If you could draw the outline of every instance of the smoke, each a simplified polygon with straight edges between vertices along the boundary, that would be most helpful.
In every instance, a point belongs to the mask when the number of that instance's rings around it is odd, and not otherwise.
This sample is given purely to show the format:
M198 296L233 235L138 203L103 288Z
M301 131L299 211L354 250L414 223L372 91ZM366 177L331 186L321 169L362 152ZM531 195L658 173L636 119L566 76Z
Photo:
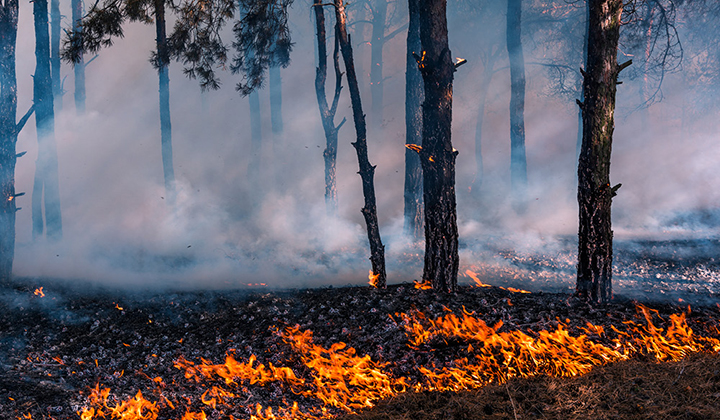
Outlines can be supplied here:
M177 62L170 67L174 162L179 191L175 208L167 205L163 184L159 136L157 75L148 61L154 42L153 26L128 24L125 35L87 67L87 114L77 117L72 100L72 69L63 66L65 106L56 116L64 238L58 244L31 238L30 199L37 150L34 124L30 121L19 137L18 150L29 151L17 164L16 188L29 194L18 199L16 276L75 279L131 287L222 288L264 283L272 287L366 284L369 253L362 214L363 199L355 152L350 144L355 138L346 87L335 120L349 119L340 132L338 159L339 217L325 216L323 158L324 140L314 90L315 60L314 25L305 3L297 2L291 14L294 49L291 65L282 71L284 135L276 140L271 133L268 90L260 91L263 124L260 182L252 186L247 175L250 156L249 102L233 90L238 77L223 73L221 90L202 94L196 82L185 78ZM544 66L527 64L526 126L529 186L527 213L515 214L509 201L509 76L502 51L487 99L482 149L485 169L480 193L468 191L475 174L474 145L484 41L498 40L502 25L469 24L471 15L450 6L452 53L469 61L457 71L454 86L453 142L460 153L457 162L458 219L460 224L462 269L480 270L484 282L538 290L568 290L574 286L575 236L577 230L576 173L577 109L572 98L555 95L548 89L551 75ZM715 168L719 157L714 115L686 123L677 110L699 99L684 90L681 75L667 75L664 101L645 111L636 111L639 80L619 86L611 180L622 185L612 211L619 251L637 256L646 244L632 241L677 238L707 239L717 236L720 175ZM419 278L422 267L422 245L414 244L402 235L404 164L404 104L405 36L403 32L384 45L385 102L382 122L368 120L369 161L377 167L375 178L381 233L386 246L390 284ZM18 47L19 113L32 103L33 44L31 7L22 3ZM353 36L366 115L370 115L369 65L368 26L355 25ZM657 270L643 271L620 254L617 279L621 290L645 290ZM537 38L525 40L526 62L539 62L554 47ZM691 273L669 272L714 285L717 267L695 265ZM405 23L402 5L391 30ZM661 251L647 262L667 257ZM488 21L504 21L504 15Z

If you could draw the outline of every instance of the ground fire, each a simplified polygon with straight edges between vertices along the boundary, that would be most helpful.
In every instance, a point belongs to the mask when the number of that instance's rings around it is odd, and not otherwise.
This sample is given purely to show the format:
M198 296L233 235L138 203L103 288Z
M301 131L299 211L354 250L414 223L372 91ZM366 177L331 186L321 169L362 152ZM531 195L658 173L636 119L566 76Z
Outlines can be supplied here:
M496 287L465 286L455 297L438 298L434 291L417 288L418 283L380 289L361 287L263 293L253 292L192 293L129 297L123 301L45 287L46 298L33 300L27 311L37 328L22 326L32 349L23 360L10 359L15 366L0 377L4 388L14 383L33 383L34 391L20 387L0 404L4 412L16 413L10 418L155 420L160 419L325 419L361 412L389 399L404 395L432 392L459 392L531 377L576 377L604 365L636 359L675 363L695 353L717 354L720 350L719 310L707 307L698 309L665 304L651 306L622 300L601 311L565 295L529 293ZM53 301L62 306L66 319L53 321L39 304Z

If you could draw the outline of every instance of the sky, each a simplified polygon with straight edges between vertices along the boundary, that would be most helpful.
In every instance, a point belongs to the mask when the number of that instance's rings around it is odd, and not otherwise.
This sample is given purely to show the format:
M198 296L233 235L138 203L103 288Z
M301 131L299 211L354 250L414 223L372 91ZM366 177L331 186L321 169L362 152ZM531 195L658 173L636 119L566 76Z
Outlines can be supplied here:
M61 72L66 92L62 109L55 113L64 237L60 243L32 242L30 204L37 141L33 117L19 136L17 151L29 151L17 164L15 188L28 194L18 199L15 275L72 279L130 287L221 288L263 283L280 287L359 284L366 282L369 265L364 222L360 212L363 199L355 152L350 144L355 138L347 87L343 90L336 120L349 119L340 132L338 158L339 218L326 218L324 204L323 135L314 89L315 62L314 23L308 2L297 0L290 17L294 46L290 66L282 71L284 135L274 140L270 128L268 88L259 91L263 116L262 187L247 185L250 137L249 102L233 89L239 77L221 71L221 90L202 93L196 81L186 79L179 63L170 66L170 93L175 171L179 188L178 205L171 209L165 201L161 166L157 75L148 60L155 41L153 25L126 24L124 37L105 50L87 67L87 113L78 117L73 104L73 69L64 64ZM489 251L501 246L521 252L541 253L562 248L558 241L577 235L576 168L577 108L572 98L551 94L549 74L543 66L528 64L525 119L530 202L527 214L515 214L509 204L509 75L506 52L500 52L498 70L489 88L483 135L484 177L479 201L468 191L475 174L474 147L480 80L484 67L479 53L493 40L504 37L505 10L492 10L480 22L450 5L450 45L453 55L469 61L455 73L453 108L453 144L459 151L456 184L463 267L498 261ZM698 214L712 214L720 202L716 109L687 127L681 120L681 108L694 99L684 89L682 74L669 74L663 86L664 101L649 108L646 121L636 109L638 84L631 81L619 87L610 181L623 184L612 208L616 238L712 237L718 225L703 223ZM377 166L375 181L382 238L388 253L388 283L417 280L422 270L422 249L402 236L404 161L404 106L405 32L387 42L384 52L385 99L382 122L369 120L368 146L370 162ZM34 45L31 3L21 2L17 54L18 112L21 116L31 104ZM368 29L352 28L365 111L370 116ZM557 35L525 37L525 61L538 63L564 46ZM406 23L405 8L400 4L387 33ZM62 14L70 17L69 4L61 3Z

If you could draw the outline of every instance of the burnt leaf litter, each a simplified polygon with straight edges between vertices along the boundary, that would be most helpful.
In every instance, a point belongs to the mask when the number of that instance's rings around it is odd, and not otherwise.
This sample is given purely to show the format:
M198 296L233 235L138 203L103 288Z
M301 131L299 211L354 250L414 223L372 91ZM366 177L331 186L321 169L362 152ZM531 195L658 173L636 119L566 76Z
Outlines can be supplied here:
M288 366L301 373L304 367L278 332L298 324L300 331L312 330L314 343L327 348L340 341L378 362L393 362L388 368L392 374L420 381L417 366L449 366L456 359L467 355L467 341L439 338L412 349L397 314L418 311L433 319L450 313L472 313L491 326L502 320L500 331L554 329L561 321L578 336L587 322L607 327L640 320L635 301L618 296L606 307L596 308L579 301L567 293L519 293L496 287L460 286L456 293L442 294L416 289L413 283L394 284L383 290L362 286L296 290L256 288L209 291L122 291L73 285L61 281L21 279L3 288L0 298L0 418L79 419L78 411L86 405L90 389L99 384L121 398L133 397L140 389L145 396L159 393L173 401L193 401L190 406L167 408L159 418L181 418L187 408L206 412L208 418L249 418L258 402L264 406L282 406L287 402L279 384L243 387L244 404L219 411L200 403L200 396L207 388L187 378L173 363L181 357L198 364L203 359L220 365L228 354L240 361L255 355L260 363ZM527 419L532 411L511 398L488 395L452 415L456 418L516 418L519 409ZM507 385L492 385L473 392L513 395L531 383L543 383L540 389L560 389L578 378L530 378L524 382L512 381ZM428 405L447 413L454 395L401 395L379 406L405 401L415 409ZM701 329L719 324L720 306L707 304L693 307L687 317L689 327ZM658 326L672 314L689 310L686 302L643 302L657 311ZM372 418L443 418L406 414ZM293 395L300 408L314 403L302 396ZM532 415L540 419L554 403L545 401L545 408ZM708 380L720 384L718 372ZM424 397L423 402L405 400ZM717 356L709 356L718 367ZM35 293L41 286L44 297ZM329 412L344 416L343 411Z

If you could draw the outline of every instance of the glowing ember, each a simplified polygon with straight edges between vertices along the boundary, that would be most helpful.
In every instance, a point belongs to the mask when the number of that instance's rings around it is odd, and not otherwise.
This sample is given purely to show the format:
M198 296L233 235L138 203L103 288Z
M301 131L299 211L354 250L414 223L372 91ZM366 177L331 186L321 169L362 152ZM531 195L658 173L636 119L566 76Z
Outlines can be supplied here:
M379 274L374 274L372 270L369 270L369 277L368 275L369 280L368 284L376 288L378 287L377 283L378 277L379 279Z
M422 282L414 281L414 287L417 289L423 290L427 290L432 289L432 284L430 281L426 281Z
M44 297L45 295L43 291L43 287L41 287L36 289L35 288L34 295L41 297Z

